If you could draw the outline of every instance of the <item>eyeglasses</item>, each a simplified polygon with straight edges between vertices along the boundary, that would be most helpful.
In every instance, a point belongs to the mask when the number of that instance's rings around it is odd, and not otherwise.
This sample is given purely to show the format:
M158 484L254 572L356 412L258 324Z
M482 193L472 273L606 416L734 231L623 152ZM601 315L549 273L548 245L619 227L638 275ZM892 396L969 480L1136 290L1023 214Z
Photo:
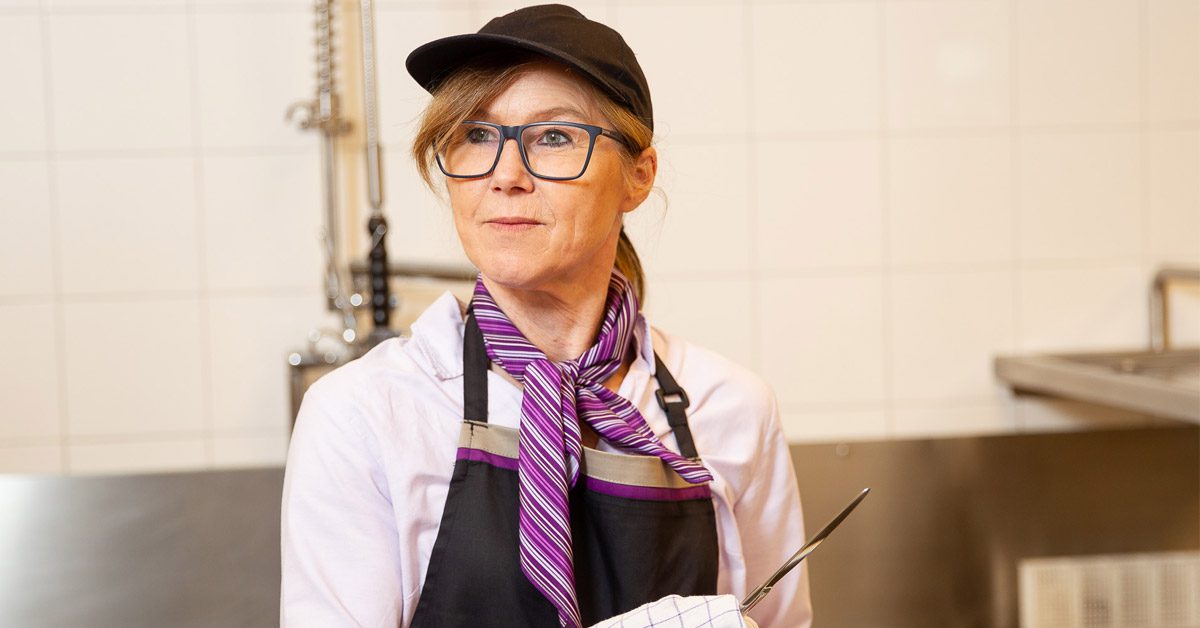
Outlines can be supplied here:
M475 178L489 176L498 164L502 150L508 139L515 139L524 165L533 176L542 179L561 181L577 179L586 171L597 137L603 135L625 144L625 138L618 133L598 126L571 122L549 121L510 126L478 121L465 121L458 126L443 147L435 153L439 167L446 176L454 178Z

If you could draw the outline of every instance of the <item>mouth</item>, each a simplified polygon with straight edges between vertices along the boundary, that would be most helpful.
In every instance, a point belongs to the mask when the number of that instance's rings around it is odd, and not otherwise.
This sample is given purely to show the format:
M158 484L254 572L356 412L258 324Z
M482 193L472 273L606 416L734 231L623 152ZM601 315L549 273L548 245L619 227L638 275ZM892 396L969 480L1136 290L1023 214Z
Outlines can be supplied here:
M513 217L501 217L485 221L485 224L494 228L504 231L520 231L530 229L543 224L535 220L528 218L512 216Z

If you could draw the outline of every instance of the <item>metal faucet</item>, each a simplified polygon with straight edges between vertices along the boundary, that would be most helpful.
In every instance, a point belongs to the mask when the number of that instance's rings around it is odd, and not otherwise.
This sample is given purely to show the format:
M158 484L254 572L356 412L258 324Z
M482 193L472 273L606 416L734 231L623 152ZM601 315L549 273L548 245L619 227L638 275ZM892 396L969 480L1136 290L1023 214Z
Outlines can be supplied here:
M1169 350L1170 346L1170 331L1169 302L1167 293L1169 284L1181 280L1200 283L1200 268L1170 267L1163 267L1156 273L1150 295L1150 347L1154 352L1159 353Z

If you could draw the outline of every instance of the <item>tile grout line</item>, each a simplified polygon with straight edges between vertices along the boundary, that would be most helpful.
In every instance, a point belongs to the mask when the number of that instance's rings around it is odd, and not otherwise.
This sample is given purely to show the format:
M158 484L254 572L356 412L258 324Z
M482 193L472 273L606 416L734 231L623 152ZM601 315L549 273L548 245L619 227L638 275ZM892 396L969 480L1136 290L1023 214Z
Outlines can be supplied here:
M1153 271L1153 261L1151 253L1150 238L1153 226L1153 216L1151 211L1149 182L1150 174L1150 138L1147 126L1148 112L1148 67L1149 9L1147 0L1139 0L1138 5L1139 16L1138 73L1139 107L1139 173L1140 229L1140 254L1143 277ZM1150 322L1148 316L1144 328L1148 330Z
M878 140L879 194L881 227L880 238L881 263L880 268L880 322L882 337L882 361L884 389L883 401L884 421L884 439L890 440L896 438L895 392L894 388L895 380L892 365L893 342L889 322L889 309L891 305L892 278L890 240L890 208L889 198L890 154L891 140L887 114L888 94L886 55L886 8L883 0L875 0L877 60L878 118L879 131Z
M59 473L69 473L71 468L69 441L70 421L67 373L66 326L65 304L63 297L63 268L61 234L60 198L58 191L58 164L55 158L45 160L50 224L51 268L55 334L55 362L58 403L59 449ZM43 95L45 102L44 134L47 148L52 151L56 148L55 117L50 16L44 0L40 0L38 9L41 32Z
M1019 117L1018 56L1017 44L1018 12L1017 0L1008 0L1009 20L1008 31L1009 43L1009 131L1010 145L1009 149L1010 219L1010 266L1012 290L1011 321L1013 328L1013 351L1019 350L1023 345L1020 312L1021 307L1022 275L1020 228L1021 224L1020 151L1022 144L1022 136L1017 122ZM1014 431L1020 433L1026 430L1024 414L1014 392L1012 406Z
M70 445L133 444L177 443L184 442L193 443L198 439L204 438L206 433L203 429L186 429L175 431L136 431L86 432L72 435L66 440ZM227 428L215 428L212 433L216 437L243 439L266 438L280 436L280 426L270 426L256 425L251 427ZM22 436L0 438L0 448L11 448L45 445L57 443L62 439L56 437Z
M1072 259L1015 261L1010 259L995 262L895 264L888 266L892 276L914 277L984 273L1032 271L1087 270L1107 270L1128 268L1131 263L1138 264L1138 259L1125 257L1080 260ZM712 280L726 282L819 279L836 279L877 277L884 272L884 266L879 264L860 266L821 266L790 269L771 267L756 270L705 270L703 278L699 278L693 273L681 270L648 273L649 280L685 284Z
M755 37L753 4L751 0L742 0L744 70L745 118L746 130L751 139L743 144L745 148L746 205L748 246L749 312L750 354L751 368L761 375L765 363L763 342L764 338L761 322L765 317L763 310L763 283L760 271L761 257L754 243L760 227L759 198L757 182L757 155L758 141L752 138L757 123L754 72L754 45Z
M9 152L0 152L0 160L12 161L37 160L52 158L67 160L90 160L109 159L114 160L183 157L191 156L194 146L190 145L184 146L169 146L134 148L118 147ZM312 147L308 145L262 144L254 145L199 145L199 149L218 157L284 156L310 153Z
M49 7L45 8L46 12L58 16L132 16L137 17L145 15L185 15L193 11L205 14L232 15L257 13L262 14L292 14L312 11L310 6L304 5L290 5L268 2L260 2L248 1L196 6L189 0L185 3L164 6L160 3L148 2L137 4L123 4L119 3ZM413 10L440 8L437 3L429 2L412 5ZM0 9L0 15L28 13L24 9ZM393 7L392 10L409 10L405 7Z
M51 304L58 298L65 304L92 303L106 303L110 304L153 301L158 302L171 302L197 298L194 290L162 290L153 289L137 291L108 291L89 293L65 293L57 294L53 292L0 295L0 306L9 305L28 305ZM310 296L313 290L312 286L264 286L206 289L205 293L208 299L240 299L256 297L283 297Z
M215 441L214 432L212 370L213 360L212 329L209 304L207 266L207 241L205 236L206 212L204 157L201 147L203 124L201 109L196 105L200 95L198 35L196 0L187 0L189 86L190 90L191 153L193 164L194 221L196 242L197 282L196 302L201 351L200 360L200 380L202 431L202 440L205 464L209 468L215 468Z

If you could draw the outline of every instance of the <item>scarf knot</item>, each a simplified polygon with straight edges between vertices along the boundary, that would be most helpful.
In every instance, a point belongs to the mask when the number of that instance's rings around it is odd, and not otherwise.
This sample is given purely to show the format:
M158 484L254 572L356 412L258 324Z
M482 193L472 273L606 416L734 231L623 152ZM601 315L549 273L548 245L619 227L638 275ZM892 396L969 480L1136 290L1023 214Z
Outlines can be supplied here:
M691 484L711 481L712 476L701 463L685 458L663 446L633 403L602 386L618 369L634 338L634 329L640 317L636 295L627 279L614 269L610 280L597 342L575 359L555 363L528 341L500 309L483 284L482 275L477 279L472 305L490 359L524 385L518 441L519 519L519 551L522 573L557 610L561 627L579 628L581 620L575 591L568 491L577 482L583 456L580 423L585 422L604 439L626 453L658 457Z

